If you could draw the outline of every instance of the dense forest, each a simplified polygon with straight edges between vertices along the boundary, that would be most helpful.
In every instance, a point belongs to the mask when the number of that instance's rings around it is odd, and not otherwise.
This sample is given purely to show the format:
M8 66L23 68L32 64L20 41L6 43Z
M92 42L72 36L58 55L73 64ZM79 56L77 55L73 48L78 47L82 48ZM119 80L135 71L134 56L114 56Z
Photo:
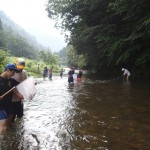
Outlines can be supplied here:
M75 55L75 53L84 59L84 64L86 61L86 67L94 69L98 72L110 74L115 75L120 73L122 67L127 68L132 74L132 76L141 77L150 77L150 41L150 1L148 0L100 0L51 0L47 2L46 9L49 15L49 18L56 20L56 27L60 27L65 31L69 31L70 35L68 39L69 44L73 46L72 51Z

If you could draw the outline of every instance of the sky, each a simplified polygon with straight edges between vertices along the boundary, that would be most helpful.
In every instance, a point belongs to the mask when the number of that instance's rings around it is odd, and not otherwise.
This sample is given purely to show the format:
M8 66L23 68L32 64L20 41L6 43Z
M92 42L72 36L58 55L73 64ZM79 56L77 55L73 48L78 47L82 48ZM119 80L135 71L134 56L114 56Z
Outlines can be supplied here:
M26 31L32 35L36 37L37 41L42 45L50 48L52 52L57 52L67 45L65 42L64 34L61 33L61 30L56 30L58 29L54 28L55 22L49 18L48 19L47 11L45 11L45 5L47 0L0 0L0 10L4 12L12 21L19 25Z

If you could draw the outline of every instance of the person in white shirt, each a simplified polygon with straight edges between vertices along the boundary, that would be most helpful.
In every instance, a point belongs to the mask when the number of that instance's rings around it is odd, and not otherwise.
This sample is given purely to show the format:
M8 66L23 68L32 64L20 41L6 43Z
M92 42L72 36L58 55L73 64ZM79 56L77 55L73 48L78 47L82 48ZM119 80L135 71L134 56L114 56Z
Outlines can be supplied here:
M15 63L16 65L18 70L20 70L20 71L19 73L15 73L13 77L11 78L14 78L18 83L18 84L26 79L27 79L27 72L24 70L25 66L25 60L21 58L17 58ZM13 99L12 99L14 111L13 116L12 122L14 122L16 117L19 118L21 118L23 115L23 101L21 101L14 95L13 94Z
M123 79L128 81L129 79L130 73L127 69L123 68L122 67L123 75Z

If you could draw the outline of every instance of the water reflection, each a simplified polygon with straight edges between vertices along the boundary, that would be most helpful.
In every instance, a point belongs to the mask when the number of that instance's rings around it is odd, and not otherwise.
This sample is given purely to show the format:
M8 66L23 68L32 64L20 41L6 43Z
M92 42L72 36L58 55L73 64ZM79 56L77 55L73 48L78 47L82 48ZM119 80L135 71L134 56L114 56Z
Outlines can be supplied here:
M62 79L58 77L53 77L53 81L38 79L37 92L33 100L24 102L25 106L25 113L23 119L16 121L7 134L0 136L0 149L3 150L71 150L95 149L104 150L131 150L136 149L147 150L150 146L149 142L150 137L147 133L150 131L149 122L150 124L149 115L150 115L149 108L149 87L148 83L125 82L120 80L92 80L88 78L81 82L70 85L68 85L66 76Z

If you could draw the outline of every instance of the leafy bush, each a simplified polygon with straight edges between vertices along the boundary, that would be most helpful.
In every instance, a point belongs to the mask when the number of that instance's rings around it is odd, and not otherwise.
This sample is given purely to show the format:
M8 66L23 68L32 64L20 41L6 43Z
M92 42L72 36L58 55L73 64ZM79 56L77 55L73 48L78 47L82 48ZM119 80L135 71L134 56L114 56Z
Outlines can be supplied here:
M4 66L8 63L8 59L9 53L4 51L0 49L0 73L3 72L4 68Z

